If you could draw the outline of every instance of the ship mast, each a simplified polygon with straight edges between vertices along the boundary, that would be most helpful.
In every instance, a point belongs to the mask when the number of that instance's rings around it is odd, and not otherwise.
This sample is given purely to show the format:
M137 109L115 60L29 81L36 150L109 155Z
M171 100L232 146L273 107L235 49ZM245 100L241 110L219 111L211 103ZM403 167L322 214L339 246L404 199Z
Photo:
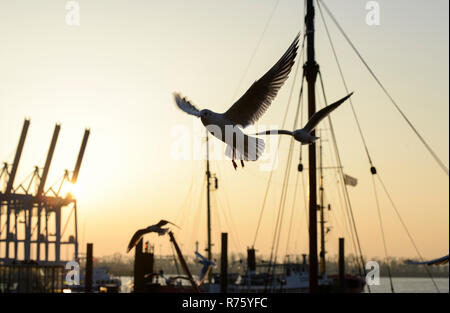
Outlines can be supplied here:
M309 146L309 193L309 251L309 285L311 293L318 293L318 267L317 244L317 188L316 165L316 147L314 143ZM316 110L315 85L319 67L315 60L315 36L314 19L315 13L313 0L306 0L307 10L305 19L306 29L307 51L307 61L304 66L304 70L308 86L308 115L310 119ZM314 130L311 135L315 135Z
M211 246L211 217L210 194L211 172L210 173L209 151L209 135L207 130L206 132L206 163L207 195L207 257L209 261L212 259ZM208 278L208 282L211 283L212 281L212 271L209 271Z
M319 146L320 154L320 230L321 234L320 251L320 271L322 278L326 271L326 263L325 256L326 252L325 247L325 227L324 212L325 208L324 201L324 187L323 164L323 151L322 138L320 140L320 148ZM320 138L321 138L322 132L320 132Z

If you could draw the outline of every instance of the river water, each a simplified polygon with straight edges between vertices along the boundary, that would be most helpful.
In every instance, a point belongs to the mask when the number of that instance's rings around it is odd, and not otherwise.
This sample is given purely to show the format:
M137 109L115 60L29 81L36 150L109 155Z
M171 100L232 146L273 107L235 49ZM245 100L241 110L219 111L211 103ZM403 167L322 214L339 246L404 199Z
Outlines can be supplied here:
M438 292L433 282L430 278L404 278L406 277L398 278L393 277L392 280L395 293L434 293ZM389 278L382 277L380 280L380 285L376 286L370 286L371 292L374 293L391 293L391 288ZM441 293L449 293L449 278L434 278L434 282L435 282L438 288ZM367 285L366 287L366 293L367 291Z
M395 278L394 276L393 281L394 291L397 293L436 293L437 290L430 278ZM389 278L382 277L380 280L380 285L376 286L374 285L370 287L372 293L391 293L391 289L390 285ZM441 293L449 293L449 278L435 278L434 280ZM122 292L129 293L132 289L132 277L126 276L121 277L122 285ZM366 287L366 293L367 291L367 285Z

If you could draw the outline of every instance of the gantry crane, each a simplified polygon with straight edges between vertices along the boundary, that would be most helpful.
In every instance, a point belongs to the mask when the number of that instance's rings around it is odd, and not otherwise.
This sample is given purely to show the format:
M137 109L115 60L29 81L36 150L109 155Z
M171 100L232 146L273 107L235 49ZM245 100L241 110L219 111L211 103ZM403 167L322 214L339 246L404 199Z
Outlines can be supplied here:
M31 120L25 119L14 160L12 164L4 163L0 171L0 182L7 182L4 191L0 184L0 263L5 264L16 263L20 261L51 265L61 265L65 263L61 258L61 245L73 246L73 260L78 260L77 202L74 196L69 193L61 195L64 185L76 183L89 136L90 130L85 130L81 146L74 169L71 173L67 170L57 184L46 189L47 178L61 127L60 123L56 124L51 141L44 168L35 167L33 172L27 180L15 187L15 179L29 127ZM62 238L69 223L73 223L73 234L68 235L66 241ZM63 226L62 223L63 213L71 209ZM44 256L40 254L44 247Z

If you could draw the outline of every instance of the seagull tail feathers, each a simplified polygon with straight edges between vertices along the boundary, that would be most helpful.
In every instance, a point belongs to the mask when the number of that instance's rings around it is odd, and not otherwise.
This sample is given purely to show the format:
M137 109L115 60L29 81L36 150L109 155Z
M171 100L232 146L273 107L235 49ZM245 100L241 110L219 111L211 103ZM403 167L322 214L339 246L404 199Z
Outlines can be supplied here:
M253 134L251 134L257 136L266 135L289 135L293 136L293 133L291 131L283 130L266 130L268 131L264 131Z
M256 161L263 153L265 149L265 143L263 139L252 137L245 135L244 137L244 141L240 143L233 143L233 145L228 144L225 152L226 156L233 160Z

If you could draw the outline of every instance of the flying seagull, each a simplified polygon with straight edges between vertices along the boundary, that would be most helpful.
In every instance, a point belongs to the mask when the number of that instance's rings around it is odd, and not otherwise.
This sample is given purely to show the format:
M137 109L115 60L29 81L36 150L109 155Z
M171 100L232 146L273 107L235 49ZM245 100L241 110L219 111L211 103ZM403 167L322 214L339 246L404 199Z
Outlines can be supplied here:
M216 266L216 264L214 261L210 260L209 260L203 256L197 251L195 251L195 253L196 257L200 260L198 262L203 265L202 270L201 268L200 278L199 276L200 281L199 285L201 285L204 281L211 268Z
M411 260L407 260L406 259L405 264L416 265L443 265L449 263L449 255L446 255L446 256L436 259L428 261L420 262Z
M238 168L235 160L240 160L243 168L245 161L255 161L262 155L265 145L263 140L245 135L240 128L244 128L256 122L266 111L287 79L294 63L297 53L300 33L298 34L292 44L281 58L267 73L254 83L240 99L236 102L224 113L216 113L208 109L198 110L187 98L183 97L178 93L174 93L174 98L177 105L180 109L189 114L200 118L203 124L210 133L227 144L226 152L225 153L232 161L234 168Z
M131 240L128 246L127 253L134 247L136 246L139 241L145 234L153 232L158 233L159 237L167 233L169 229L167 228L161 228L164 226L168 224L174 225L174 226L178 227L178 226L168 221L164 220L160 220L157 224L149 226L149 227L136 231Z
M329 114L354 94L352 93L315 113L307 123L304 128L293 131L281 130L272 130L260 132L253 135L272 135L274 134L289 135L294 137L294 139L300 142L304 145L311 144L320 138L312 135L311 133L323 119L329 115Z

